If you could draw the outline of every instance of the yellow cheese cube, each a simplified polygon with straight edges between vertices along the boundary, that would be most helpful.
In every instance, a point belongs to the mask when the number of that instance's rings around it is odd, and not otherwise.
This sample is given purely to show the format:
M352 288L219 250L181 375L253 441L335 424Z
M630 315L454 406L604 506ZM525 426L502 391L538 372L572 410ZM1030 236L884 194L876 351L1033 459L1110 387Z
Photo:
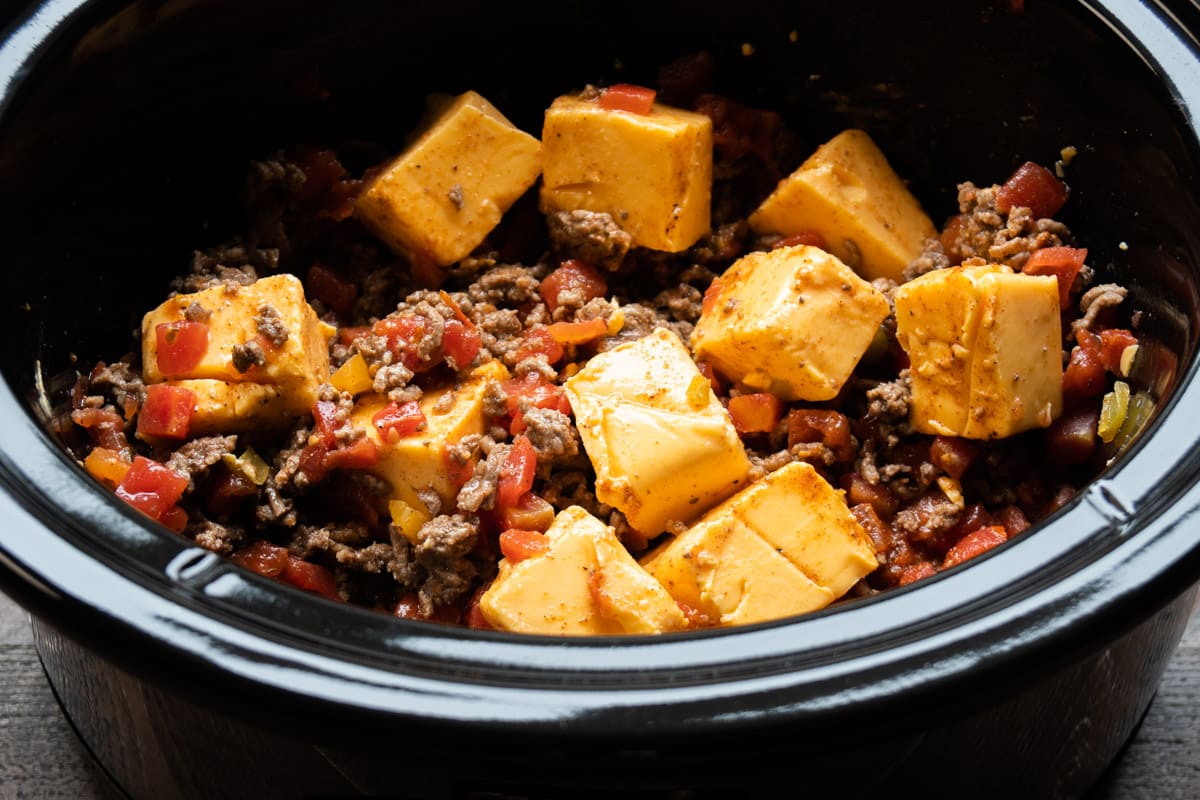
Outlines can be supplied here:
M690 521L743 486L751 466L728 414L696 367L683 343L671 332L660 328L647 336L593 357L586 366L564 384L585 449L597 474L596 493L599 500L622 510L632 528L652 536L662 532L669 520Z
M709 117L656 103L647 115L601 108L596 101L570 95L557 98L546 112L543 129L543 185L540 198L542 212L582 209L610 214L638 246L668 252L684 251L709 230L712 174L712 124Z
M820 249L804 245L748 254L736 262L719 279L714 293L692 334L691 343L697 358L707 360L723 374L755 391L769 391L785 400L827 400L836 396L868 347L889 310L885 296L832 255Z
M913 393L909 411L912 424L921 432L984 439L1005 437L1032 428L1048 426L1062 411L1062 369L1061 328L1057 282L1053 276L1016 275L1008 267L989 265L935 270L901 286L896 295L897 339L909 356Z
M540 145L536 138L518 129L481 95L469 90L444 106L427 129L373 179L356 201L356 214L365 226L396 252L417 263L444 266L459 261L480 245L511 205L535 183L541 170Z
M566 635L657 633L685 628L687 622L680 608L662 586L645 572L622 546L612 530L578 506L570 506L559 514L546 534L548 550L514 564L502 559L498 577L480 599L480 610L492 627L515 632Z
M793 462L757 481L724 504L728 509L814 582L830 590L836 599L878 566L873 545L863 529L851 514L841 492L836 490L807 463Z
M727 625L774 619L819 609L831 603L878 566L870 540L850 513L840 492L835 490L806 463L794 462L758 481L711 510L683 534L662 545L642 560L643 566L680 602L698 609Z
M445 450L456 445L466 436L486 432L488 422L482 403L489 383L506 379L509 373L499 361L491 360L474 369L467 378L456 386L445 386L426 390L419 403L426 418L426 429L395 440L384 440L371 418L388 404L384 398L371 394L360 397L351 413L349 424L365 431L379 448L379 461L369 470L389 482L392 488L392 497L420 510L427 508L417 495L421 489L433 489L445 503L452 503L459 488L449 477ZM447 395L452 395L452 401L446 401Z
M252 383L228 383L221 380L171 380L169 384L192 390L196 398L188 430L191 437L287 428L300 414L311 410L311 404L303 410L294 409L294 398L285 393L281 386Z
M334 330L320 321L305 299L302 283L293 275L278 275L260 279L249 286L229 287L222 286L171 298L144 316L142 324L143 373L147 383L165 382L187 386L198 393L197 406L190 429L193 433L247 430L258 424L273 426L310 412L321 384L329 380L328 341ZM164 376L158 362L156 328L161 324L185 320L187 309L195 304L207 312L209 346L199 362L183 374ZM256 320L266 305L274 309L276 322L287 329L287 338L280 344L263 344L266 362L241 372L233 365L232 354L235 347L257 339L264 342Z
M921 252L925 239L938 235L936 229L919 204L887 162L884 155L865 132L851 129L843 132L825 144L779 185L749 218L750 227L756 232L792 235L805 231L819 232L832 252L871 281L882 276L899 281L906 265Z
M710 513L683 534L658 548L642 560L642 565L677 601L701 612L722 626L756 623L824 608L835 599L832 592L811 580L733 513Z

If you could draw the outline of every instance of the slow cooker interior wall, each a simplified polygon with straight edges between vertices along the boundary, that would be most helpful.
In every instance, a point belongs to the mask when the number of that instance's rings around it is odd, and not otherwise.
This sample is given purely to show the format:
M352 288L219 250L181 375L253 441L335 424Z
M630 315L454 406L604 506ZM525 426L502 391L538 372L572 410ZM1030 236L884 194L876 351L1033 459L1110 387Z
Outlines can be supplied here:
M1062 216L1091 250L1091 263L1133 284L1153 308L1147 323L1180 354L1190 349L1197 306L1195 277L1200 245L1192 145L1176 132L1179 119L1149 70L1096 23L1067 4L1032 3L1019 15L1006 3L802 4L762 1L733 4L607 4L601 9L582 4L526 3L518 16L510 8L482 2L456 4L451 15L429 4L211 3L189 7L136 3L83 40L60 40L45 57L53 65L19 95L0 132L0 200L11 215L0 236L7 263L0 290L10 313L0 315L6 339L34 345L5 348L0 363L10 383L25 395L38 369L46 376L69 376L74 368L130 350L140 314L160 301L170 277L185 270L192 249L218 243L239 228L237 203L246 161L295 142L335 143L356 137L400 148L429 91L480 90L527 130L538 130L541 111L552 96L588 82L652 82L659 65L705 47L717 56L719 88L751 105L779 109L800 132L806 150L851 124L870 131L937 220L954 213L957 181L997 182L1026 158L1050 164L1068 144L1081 151L1066 173L1075 196ZM116 4L99 4L92 13L103 22Z

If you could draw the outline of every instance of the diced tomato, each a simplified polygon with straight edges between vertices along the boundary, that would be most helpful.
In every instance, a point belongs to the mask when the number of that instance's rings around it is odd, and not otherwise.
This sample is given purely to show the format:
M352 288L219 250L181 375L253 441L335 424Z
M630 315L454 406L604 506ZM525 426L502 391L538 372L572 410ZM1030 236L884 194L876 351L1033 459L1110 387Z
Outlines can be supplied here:
M175 505L164 510L157 520L164 526L176 533L182 533L186 528L188 521L188 514L182 507Z
M126 422L121 416L109 410L94 408L77 408L71 412L72 421L86 430L91 444L96 447L101 447L119 452L127 458L131 458L128 442L125 435Z
M481 598L490 586L490 582L480 587L475 590L468 602L465 617L465 623L470 629L491 630L492 626L488 623L481 610L480 605Z
M326 460L332 447L317 439L309 444L305 449L300 451L300 462L298 470L304 473L310 483L321 483L329 473L330 467Z
M565 414L571 414L571 408L563 388L559 385L548 383L539 374L530 372L524 378L504 381L501 386L506 398L506 410L510 418L509 431L514 434L522 433L526 428L523 418L522 405L533 408L553 409Z
M872 484L856 472L847 472L841 480L841 486L846 492L847 503L853 507L863 504L868 505L880 518L889 519L897 512L899 503L896 497L885 484Z
M340 315L349 315L354 309L358 294L356 284L344 278L333 270L316 261L309 269L305 282L308 293Z
M500 474L497 489L497 504L501 509L511 507L527 492L531 490L535 475L537 456L534 447L526 436L516 436L513 440L509 454Z
M337 335L338 342L344 346L350 346L356 340L374 331L370 326L345 326L339 328Z
M445 357L452 367L458 371L469 366L478 354L481 347L481 337L477 330L472 326L465 325L456 318L446 321L443 336L442 345Z
M180 320L172 322L158 324L155 328L155 357L159 369L166 378L184 377L199 364L209 347L209 327L206 323Z
M961 242L965 220L964 216L960 214L949 219L940 234L939 238L944 251L952 266L960 264L963 257L961 250Z
M319 565L289 555L287 563L281 577L288 583L301 589L319 594L327 599L340 600L334 575L327 569Z
M636 85L622 83L613 85L603 90L598 100L600 107L609 110L625 111L642 115L651 113L656 95L655 90Z
M295 160L305 175L305 181L298 194L299 199L307 201L318 219L329 219L338 221L348 218L353 212L354 202L363 187L363 181L348 178L344 169L333 150L307 148L299 152Z
M409 592L402 595L393 611L393 615L400 619L419 620L424 618L420 611L420 603L419 598L416 592Z
M1082 406L1079 408L1065 413L1052 423L1046 432L1046 451L1049 458L1053 463L1061 466L1084 463L1091 459L1096 447L1099 409L1094 406Z
M956 524L952 526L940 537L947 545L938 549L944 550L956 543L970 533L980 528L997 524L995 519L983 504L975 503L966 506Z
M185 476L180 475L162 464L142 456L137 456L115 491L118 497L157 521L165 511L176 504L189 484L189 479Z
M948 551L943 562L943 568L950 568L976 557L1008 540L1007 533L1003 527L995 525L980 528L964 537Z
M719 297L723 289L723 284L719 278L714 278L704 292L702 303L702 315L708 314L712 312Z
M806 230L781 238L771 249L777 249L785 247L804 245L816 247L824 250L828 249L824 237L817 231Z
M191 419L196 403L196 395L187 388L165 384L152 384L146 388L146 399L138 418L138 431L141 436L148 439L158 439L183 440L187 438Z
M503 531L499 537L499 545L504 557L513 563L517 563L528 558L543 554L549 549L549 541L543 533L513 528Z
M853 451L849 421L845 415L835 411L819 409L794 409L788 413L788 448L800 443L821 442L832 450L837 461L847 461L853 458Z
M380 458L378 448L372 440L366 436L361 436L350 443L331 450L326 453L324 459L324 468L329 469L366 469L376 464Z
M1063 376L1063 386L1064 402L1068 407L1080 400L1096 396L1102 393L1106 386L1105 371L1100 338L1090 331L1081 329L1076 334L1077 345L1072 349L1068 363Z
M608 329L607 324L603 319L595 318L589 320L577 322L560 322L552 324L547 329L550 335L555 341L564 346L590 343L607 335Z
M742 394L729 400L728 409L736 431L740 434L766 433L772 431L778 423L782 415L782 403L777 397L769 393Z
M1101 361L1107 371L1121 376L1120 365L1122 356L1127 348L1138 344L1137 338L1129 331L1125 329L1106 329L1099 333L1101 349Z
M338 405L331 401L318 400L313 406L314 433L322 443L331 448L336 444L336 434L341 424L338 418Z
M267 577L276 577L280 575L287 569L289 557L288 548L271 545L267 542L259 540L237 552L230 557L233 562L260 575Z
M908 585L912 583L932 576L936 573L936 569L932 563L925 561L906 566L901 570L899 578L898 585L903 586Z
M1065 184L1046 168L1033 162L1026 162L1020 166L996 192L995 201L996 208L1003 213L1007 213L1014 207L1028 207L1035 218L1050 218L1061 209L1065 203L1068 195L1068 190Z
M996 511L993 515L997 523L1004 528L1009 539L1020 534L1030 527L1030 522L1020 507L1015 505L1008 505Z
M532 492L526 492L514 505L501 509L499 522L502 528L519 528L524 530L545 531L552 525L555 515L554 507L546 500Z
M516 351L515 358L519 361L539 355L544 355L548 364L555 364L562 358L565 352L563 346L554 339L547 327L536 327L526 331Z
M386 339L388 346L394 357L400 360L407 368L416 372L421 372L429 369L436 365L438 359L422 360L417 351L418 344L427 335L430 323L423 315L411 313L385 317L377 321L372 328L373 333Z
M392 402L373 415L372 422L385 441L406 437L424 429L426 425L426 418L418 402L414 400L400 404Z
M1068 310L1070 303L1071 289L1081 268L1084 266L1088 252L1086 248L1056 247L1046 247L1034 251L1022 267L1022 273L1033 275L1053 275L1057 278L1061 310Z
M948 475L956 480L961 478L980 452L979 446L965 439L958 437L936 436L930 447L929 461L941 469Z
M600 271L585 262L575 259L568 259L541 281L540 288L541 296L552 314L560 304L560 296L567 292L578 295L583 302L608 295L607 279Z
M258 488L251 479L240 471L232 470L222 465L218 465L210 473L204 484L203 492L204 498L204 508L209 514L220 516L232 514L245 504L252 498L257 498Z

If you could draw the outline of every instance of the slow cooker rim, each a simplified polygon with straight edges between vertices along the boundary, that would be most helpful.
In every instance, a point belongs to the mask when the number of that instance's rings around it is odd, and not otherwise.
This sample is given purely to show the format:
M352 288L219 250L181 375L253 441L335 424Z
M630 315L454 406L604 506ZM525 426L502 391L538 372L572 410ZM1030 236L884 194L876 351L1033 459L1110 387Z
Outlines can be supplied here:
M38 534L25 533L21 542L0 533L0 561L6 586L47 619L85 640L103 639L102 630L122 629L119 639L151 642L164 653L235 672L249 685L269 686L282 692L320 697L334 706L345 705L396 713L448 715L442 693L448 687L487 689L488 683L472 683L471 668L488 667L472 661L457 643L491 643L484 649L519 663L516 653L534 651L552 663L541 662L543 679L523 688L504 687L515 702L507 710L536 714L542 723L552 724L563 715L605 717L585 691L600 686L585 677L614 668L613 653L630 674L637 671L636 657L648 649L705 650L703 643L719 638L718 648L730 641L779 640L789 635L799 639L816 626L839 627L859 612L906 597L953 593L970 584L993 585L995 576L985 582L985 572L1025 574L1010 567L1037 539L1018 540L963 572L949 573L930 583L875 600L792 621L715 634L686 635L675 640L531 641L499 634L449 633L410 623L394 622L406 653L414 661L451 653L459 660L450 660L443 681L413 680L409 686L390 686L386 676L395 674L372 664L345 676L327 665L328 656L306 649L303 638L280 642L279 631L265 628L258 640L247 642L245 628L181 605L181 595L194 594L193 600L226 600L262 583L223 564L204 563L199 556L96 488L27 415L27 410L6 384L0 403L9 413L0 429L4 455L0 461L0 477L13 518L20 518ZM977 646L957 649L941 668L909 673L906 687L887 681L809 698L788 708L761 711L763 716L819 714L834 708L882 702L890 691L931 691L953 682L985 656L1010 662L1061 648L1066 636L1077 646L1090 646L1116 615L1127 627L1146 614L1147 596L1160 605L1194 579L1200 545L1190 545L1160 513L1150 519L1131 520L1131 508L1123 508L1123 474L1132 472L1146 438L1112 473L1107 473L1042 531L1065 530L1082 511L1101 530L1113 534L1111 545L1050 588L1034 580L1020 600L1026 604L1004 619L1005 626L1026 625L1026 635L1003 639L1005 652L996 654L995 627L970 633L962 630L946 646L970 639ZM138 581L93 559L88 577L97 582L83 587L68 585L55 570L54 559L63 555L61 548L38 548L37 536L47 536L53 545L74 550L63 531L82 536L100 518L125 541L152 548L158 563L174 565L174 578L161 571L152 580L141 574ZM729 693L739 682L743 693L759 693L769 684L771 691L798 693L808 672L784 665L755 672L754 665L766 663L759 659L741 677L719 681ZM1144 498L1164 501L1185 519L1200 508L1200 491L1188 491L1177 473L1175 481L1164 481ZM345 687L357 686L363 691L341 698L319 686L307 695L304 688L279 684L281 674L296 675L273 661L310 669L312 674ZM367 612L342 608L284 589L289 604L330 624L342 619L361 620ZM640 686L626 687L632 695L655 689L656 704L712 684L661 674ZM90 0L58 0L45 4L35 17L53 35L77 13L98 4ZM1195 364L1191 364L1154 426L1159 429L1172 421L1172 410L1200 399ZM1126 15L1147 10L1137 3L1118 0L1098 9L1085 3L1086 8L1114 23L1111 8L1121 8ZM1172 90L1184 113L1200 107L1195 93L1173 83ZM1184 448L1165 469L1186 464L1188 476L1200 475L1200 462ZM489 711L468 708L475 696L468 691L462 695L461 722L480 721ZM566 709L554 703L528 705L529 695L573 697L577 704ZM208 625L165 624L173 611L185 610ZM138 596L132 611L112 608L113 599L124 592ZM49 484L61 490L56 503L32 488L54 476ZM418 712L410 703L413 697L439 697L437 707ZM841 670L823 678L836 684L851 670L851 660L843 660ZM1195 52L1177 33L1169 40L1187 50L1189 62L1195 62ZM21 452L36 456L37 467L17 462L11 454ZM347 659L364 657L357 647L347 646L338 653ZM828 647L844 650L849 644L844 636ZM1157 53L1157 57L1181 57L1175 50ZM9 63L4 56L12 41L0 51L0 66ZM744 657L746 652L730 645L730 655ZM604 700L606 707L614 701L611 687ZM717 658L699 667L710 668L721 661ZM682 715L677 722L680 729L688 727ZM9 93L15 80L15 70L9 77ZM1164 23L1162 16L1150 13L1154 21ZM680 701L681 709L698 698ZM573 654L553 664L564 653ZM36 60L34 49L26 57Z

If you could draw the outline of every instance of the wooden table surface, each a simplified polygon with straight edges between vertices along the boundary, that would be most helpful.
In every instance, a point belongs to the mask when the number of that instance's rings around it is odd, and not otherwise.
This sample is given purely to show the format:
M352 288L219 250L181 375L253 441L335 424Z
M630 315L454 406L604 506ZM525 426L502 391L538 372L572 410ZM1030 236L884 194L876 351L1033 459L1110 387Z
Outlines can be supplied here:
M0 800L117 800L125 795L115 789L91 760L60 711L44 675L33 644L26 613L0 593L0 674L6 678L0 684ZM1086 800L1189 800L1200 797L1200 614L1195 615L1144 722L1129 746Z

